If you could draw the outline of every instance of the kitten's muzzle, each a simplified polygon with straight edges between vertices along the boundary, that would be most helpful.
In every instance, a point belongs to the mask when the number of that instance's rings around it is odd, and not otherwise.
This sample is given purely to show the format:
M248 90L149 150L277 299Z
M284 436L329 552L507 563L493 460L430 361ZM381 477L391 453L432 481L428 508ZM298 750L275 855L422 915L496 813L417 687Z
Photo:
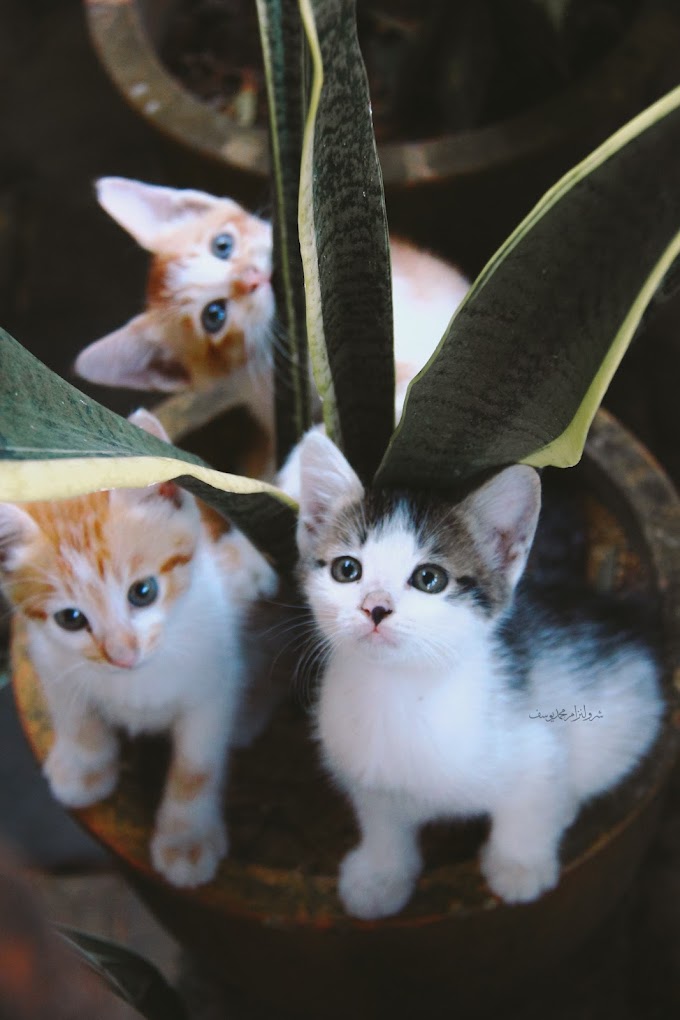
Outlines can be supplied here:
M376 628L387 616L393 613L394 609L393 603L389 594L384 591L377 591L368 594L364 599L360 607L362 611L371 618Z

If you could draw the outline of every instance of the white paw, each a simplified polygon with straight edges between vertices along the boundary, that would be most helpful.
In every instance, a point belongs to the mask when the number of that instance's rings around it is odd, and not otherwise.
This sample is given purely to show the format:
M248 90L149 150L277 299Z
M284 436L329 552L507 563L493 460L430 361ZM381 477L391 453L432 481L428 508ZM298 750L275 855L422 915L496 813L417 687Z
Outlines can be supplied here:
M227 853L228 845L226 830L222 824L216 824L208 829L197 830L185 828L181 831L171 825L166 828L158 828L151 842L150 851L154 867L173 885L184 887L193 887L209 882L215 877L220 862Z
M480 862L481 870L491 890L508 903L528 902L536 899L542 894L558 884L560 869L556 854L527 854L521 858L499 851L497 847L487 844L482 850Z
M49 783L51 791L55 798L69 808L84 808L104 799L114 791L118 780L118 763L116 759L94 764L85 765L68 745L57 741L48 755L43 767L43 771Z
M395 914L402 909L410 898L414 888L419 867L384 865L377 866L374 857L360 846L345 856L340 867L338 886L339 895L344 907L349 914L365 920L371 920Z

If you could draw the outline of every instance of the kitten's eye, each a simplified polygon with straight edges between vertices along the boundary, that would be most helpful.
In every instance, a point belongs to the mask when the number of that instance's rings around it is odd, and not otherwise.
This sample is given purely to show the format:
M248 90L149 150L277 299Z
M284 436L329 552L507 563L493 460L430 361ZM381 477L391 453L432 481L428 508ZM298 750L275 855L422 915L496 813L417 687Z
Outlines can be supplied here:
M442 568L434 564L424 564L416 568L409 579L409 584L418 590L430 594L436 594L442 592L446 587L449 581L448 573Z
M235 244L235 240L232 234L227 232L216 235L212 240L210 248L213 255L223 260L228 260L233 252Z
M362 567L360 562L354 557L338 557L331 562L331 575L337 581L343 583L358 581L362 575Z
M213 334L219 332L223 325L226 319L226 307L227 303L225 299L218 299L211 302L204 307L201 314L201 322L206 332Z
M88 626L88 621L86 616L78 608L68 608L54 613L54 620L62 629L73 632L84 629Z
M136 607L145 607L153 603L156 599L158 595L158 583L154 577L147 577L136 582L129 588L127 596L129 602Z

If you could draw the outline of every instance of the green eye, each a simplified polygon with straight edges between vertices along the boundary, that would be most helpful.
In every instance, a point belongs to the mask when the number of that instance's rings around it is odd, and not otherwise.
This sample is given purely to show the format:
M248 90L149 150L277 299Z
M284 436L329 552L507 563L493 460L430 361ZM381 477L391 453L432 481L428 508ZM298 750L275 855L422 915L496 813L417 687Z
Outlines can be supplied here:
M409 579L409 584L418 590L430 594L437 594L443 591L448 584L449 580L448 574L443 568L433 564L424 564L416 568Z
M362 575L362 567L360 561L353 557L338 557L331 562L331 574L334 579L341 583L348 583L358 581Z
M153 603L157 598L159 589L158 583L154 577L147 577L136 582L129 588L127 598L131 605L140 608L145 607Z
M87 617L78 608L67 608L54 613L54 621L64 630L73 632L85 629L88 625Z

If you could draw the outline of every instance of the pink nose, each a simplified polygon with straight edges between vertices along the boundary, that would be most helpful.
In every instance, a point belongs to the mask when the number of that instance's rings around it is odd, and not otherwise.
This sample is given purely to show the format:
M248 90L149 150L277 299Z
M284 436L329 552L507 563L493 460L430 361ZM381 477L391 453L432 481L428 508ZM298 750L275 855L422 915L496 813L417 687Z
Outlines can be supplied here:
M137 664L139 657L139 646L135 635L121 635L114 638L109 638L103 643L102 650L105 659L112 665L122 668L128 669L133 667Z
M364 599L360 607L362 611L371 618L376 627L381 623L384 618L393 613L394 609L393 603L389 594L384 591L376 591L368 594Z
M269 282L271 274L253 267L246 267L233 284L233 290L237 296L244 296L252 293L262 285Z

